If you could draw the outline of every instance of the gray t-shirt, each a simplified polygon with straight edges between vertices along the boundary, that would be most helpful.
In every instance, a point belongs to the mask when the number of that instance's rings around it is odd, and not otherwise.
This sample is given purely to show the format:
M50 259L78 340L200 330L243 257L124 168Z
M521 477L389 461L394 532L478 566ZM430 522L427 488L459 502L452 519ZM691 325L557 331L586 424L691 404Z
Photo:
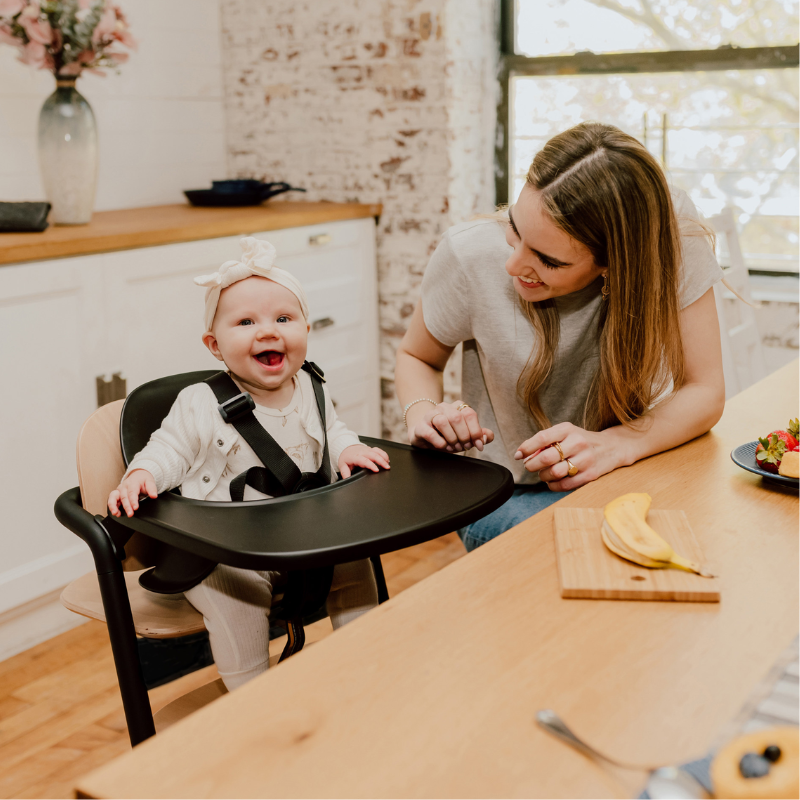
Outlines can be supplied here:
M463 341L462 398L475 410L482 425L494 431L495 441L482 451L470 450L471 457L489 460L509 468L517 484L538 483L538 477L513 458L519 445L539 431L518 393L517 382L527 364L534 344L535 331L522 312L511 279L504 267L511 250L505 240L505 224L493 219L478 219L449 228L430 260L422 281L422 307L426 327L435 338L449 347ZM599 364L598 318L602 301L601 294L602 278L580 291L555 299L560 318L560 334L553 370L538 394L544 411L553 425L566 420L581 427L588 393ZM684 262L679 293L681 309L702 297L723 275L706 236L684 234L682 241ZM672 190L677 218L697 219L696 209L684 191Z

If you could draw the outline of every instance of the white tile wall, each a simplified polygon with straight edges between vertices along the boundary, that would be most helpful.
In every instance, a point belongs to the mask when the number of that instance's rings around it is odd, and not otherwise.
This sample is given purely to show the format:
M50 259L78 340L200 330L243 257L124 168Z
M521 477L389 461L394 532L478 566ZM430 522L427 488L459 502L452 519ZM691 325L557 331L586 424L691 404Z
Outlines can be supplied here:
M120 0L140 47L117 74L108 70L105 77L86 74L78 80L78 88L91 104L98 122L100 149L100 167L95 209L100 210L184 202L183 189L204 188L214 179L227 177L221 50L220 0ZM0 201L45 199L37 162L36 137L39 110L47 96L55 89L52 74L17 63L15 49L5 44L0 48Z

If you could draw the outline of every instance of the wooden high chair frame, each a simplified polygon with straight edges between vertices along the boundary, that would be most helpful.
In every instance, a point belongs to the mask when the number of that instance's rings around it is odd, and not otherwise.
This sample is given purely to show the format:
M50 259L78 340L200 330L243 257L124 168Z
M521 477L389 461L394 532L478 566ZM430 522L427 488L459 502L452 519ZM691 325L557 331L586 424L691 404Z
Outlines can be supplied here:
M136 636L158 639L175 638L205 631L202 615L181 595L160 595L148 592L139 585L138 576L152 564L153 542L145 537L132 537L121 552L101 520L108 512L106 503L110 493L119 483L126 469L120 449L119 424L124 400L118 400L101 407L88 418L80 431L77 443L79 487L63 494L57 507L57 517L90 546L97 570L74 581L62 592L61 603L71 611L107 623L112 650L132 746L155 733L155 725L140 664ZM69 514L69 520L61 519L61 514Z
M366 472L339 483L297 495L245 503L206 503L166 493L155 500L146 500L132 518L106 516L108 494L117 486L125 470L124 452L129 459L142 447L163 418L180 390L214 373L200 372L173 376L139 386L127 399L102 406L84 424L77 442L79 486L64 492L55 502L56 518L89 545L97 571L72 583L61 594L64 605L75 612L107 623L130 738L133 746L155 734L156 728L139 660L136 634L149 638L171 638L204 630L202 617L182 595L157 595L138 586L139 573L153 564L159 541L217 562L250 569L305 570L369 557L374 563L381 602L388 598L378 555L432 539L479 519L502 505L513 493L513 478L508 470L490 462L413 448L387 441L363 439L388 451L393 469L376 474ZM205 703L219 695L200 686Z

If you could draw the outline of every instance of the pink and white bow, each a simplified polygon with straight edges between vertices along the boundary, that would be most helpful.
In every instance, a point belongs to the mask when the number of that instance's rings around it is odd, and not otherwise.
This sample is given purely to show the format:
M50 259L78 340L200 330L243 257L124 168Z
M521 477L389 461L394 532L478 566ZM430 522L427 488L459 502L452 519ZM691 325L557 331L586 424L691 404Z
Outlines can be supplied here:
M195 284L206 288L204 324L207 330L211 330L221 291L236 282L252 276L264 277L289 289L298 299L304 318L308 321L309 313L306 295L300 282L290 273L275 266L276 252L275 247L267 241L245 236L240 241L243 253L241 262L233 260L223 263L217 272L195 278Z

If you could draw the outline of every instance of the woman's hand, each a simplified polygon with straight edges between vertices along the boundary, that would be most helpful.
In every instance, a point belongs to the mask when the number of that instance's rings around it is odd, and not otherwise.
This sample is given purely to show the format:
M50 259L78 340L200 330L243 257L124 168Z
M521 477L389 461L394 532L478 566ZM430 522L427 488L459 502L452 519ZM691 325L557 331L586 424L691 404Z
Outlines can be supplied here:
M111 514L117 517L121 516L119 508L121 504L128 517L133 516L134 511L139 508L139 497L142 493L154 499L158 496L154 477L149 471L142 469L134 469L121 483L117 488L110 493L108 500L108 507Z
M538 472L540 479L545 482L551 491L568 491L588 483L628 462L621 450L620 442L614 440L609 431L599 432L589 432L570 423L562 423L541 431L520 445L515 458L524 460L525 469L530 472ZM574 474L570 476L571 463ZM556 442L562 453L555 446Z
M386 452L378 448L369 447L363 444L357 444L345 448L338 460L338 469L343 479L349 478L352 472L352 467L356 466L368 469L374 472L378 472L380 467L390 470L389 457Z
M409 409L407 419L410 443L414 446L430 449L441 449L451 453L466 451L474 447L483 450L484 445L493 441L494 436L491 430L480 426L476 412L470 407L460 401L452 403L442 402L435 406L429 403L419 403Z

